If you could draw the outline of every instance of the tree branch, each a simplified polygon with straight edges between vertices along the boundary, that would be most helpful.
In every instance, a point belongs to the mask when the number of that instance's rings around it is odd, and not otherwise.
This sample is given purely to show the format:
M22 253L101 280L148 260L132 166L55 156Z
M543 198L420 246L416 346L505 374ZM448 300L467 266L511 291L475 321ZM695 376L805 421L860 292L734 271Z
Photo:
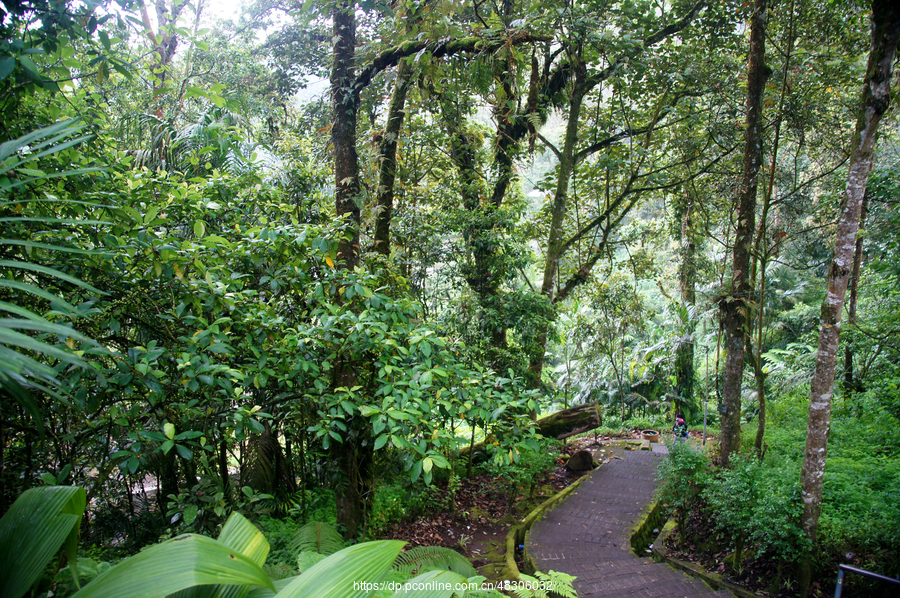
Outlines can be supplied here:
M507 45L517 45L541 41L552 41L550 37L533 35L527 32L520 31L507 38L488 38L477 36L439 42L432 42L413 40L405 42L386 51L375 57L369 65L360 71L353 84L353 88L358 92L367 86L376 75L388 68L395 66L402 59L416 54L423 51L427 51L435 58L470 52L485 53L493 52Z

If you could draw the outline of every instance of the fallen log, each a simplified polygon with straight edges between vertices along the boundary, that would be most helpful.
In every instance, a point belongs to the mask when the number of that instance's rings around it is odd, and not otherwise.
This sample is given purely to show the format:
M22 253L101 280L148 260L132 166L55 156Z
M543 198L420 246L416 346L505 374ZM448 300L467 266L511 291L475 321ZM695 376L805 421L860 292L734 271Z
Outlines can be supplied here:
M588 403L552 413L535 421L536 431L546 438L554 438L562 440L570 436L589 431L603 424L599 403ZM460 451L460 456L467 456L471 451L476 455L482 451L484 440L471 446L463 447Z
M545 437L554 437L561 440L571 435L588 431L603 424L599 403L588 403L546 415L537 421L538 432Z

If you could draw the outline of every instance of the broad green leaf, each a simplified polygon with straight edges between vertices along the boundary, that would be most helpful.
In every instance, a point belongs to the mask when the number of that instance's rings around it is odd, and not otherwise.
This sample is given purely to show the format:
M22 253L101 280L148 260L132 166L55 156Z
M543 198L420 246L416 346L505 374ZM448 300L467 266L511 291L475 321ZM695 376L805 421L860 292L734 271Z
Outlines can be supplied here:
M225 238L221 236L217 235L211 235L204 237L201 241L205 246L210 247L222 246L231 249L234 245Z
M295 577L288 577L288 578L277 580L273 582L275 590L270 589L266 587L256 587L251 589L245 598L274 598L277 592L283 589L292 582L294 581Z
M261 568L248 557L218 541L201 536L188 534L151 547L124 561L98 577L71 598L86 598L115 596L121 598L161 598L190 587L209 584L250 585L264 586L274 590L274 586Z
M270 550L270 546L263 533L240 513L233 513L227 521L219 535L218 540L225 545L239 551L251 560L261 566L264 564Z
M449 469L450 465L449 461L442 455L438 453L434 452L430 452L429 455L433 461L435 466L444 469Z
M163 429L165 435L169 440L174 439L175 435L175 426L171 423L168 422L164 424Z
M354 582L368 581L377 582L387 573L405 543L401 541L392 540L361 543L344 549L330 556L303 573L277 594L275 598L363 598L370 593L361 588L354 590Z
M378 414L379 412L378 410L370 406L366 405L361 405L357 408L359 408L360 412L364 417L368 417L372 415Z
M0 59L0 81L5 79L14 71L15 67L16 61L15 57L11 56L6 56L1 58Z
M28 78L35 82L40 82L42 79L40 75L37 67L35 63L29 58L25 56L20 56L18 60L22 66Z
M192 504L188 504L184 509L183 514L184 524L188 525L192 524L196 519L198 515L198 507Z
M70 563L76 563L76 553L79 527L86 503L86 495L83 487L53 486L30 489L19 496L0 521L0 596L7 598L21 598L35 584L51 561L65 544L66 553Z
M241 515L234 512L229 518L219 535L218 541L222 544L239 552L261 567L262 567L269 551L269 545L261 532ZM203 585L189 588L170 595L168 598L244 598L251 589L250 585ZM257 587L270 596L274 595L274 590L267 588ZM189 514L186 508L184 518L186 523L190 523Z

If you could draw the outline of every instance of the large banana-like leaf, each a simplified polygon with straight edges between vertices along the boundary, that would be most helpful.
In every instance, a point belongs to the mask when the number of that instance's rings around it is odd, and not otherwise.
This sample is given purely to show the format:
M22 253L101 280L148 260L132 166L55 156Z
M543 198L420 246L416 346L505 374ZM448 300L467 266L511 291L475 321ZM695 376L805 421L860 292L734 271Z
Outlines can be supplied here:
M65 544L66 554L75 571L78 532L86 503L85 490L79 487L56 486L31 489L21 494L0 521L0 596L7 598L22 598L40 577L47 566Z
M233 513L226 522L217 540L225 546L239 552L260 567L264 565L270 549L270 545L260 530L239 513ZM244 598L252 588L248 585L219 585L212 586L197 586L174 593L170 598Z
M270 550L270 546L263 533L242 515L234 512L227 521L219 535L218 540L225 545L239 551L260 566L264 564Z
M362 543L343 549L320 562L296 578L283 589L276 594L275 598L364 598L371 593L371 589L359 584L379 582L390 568L405 543L401 541L391 540Z
M295 580L294 576L282 579L273 581L273 585L276 591L266 587L256 587L251 589L245 598L274 598L277 592L282 590Z
M274 589L271 581L258 564L238 551L210 538L189 534L155 545L128 559L102 574L75 594L72 598L103 598L113 596L120 598L163 598L169 595L194 586L215 584L232 585L259 585Z

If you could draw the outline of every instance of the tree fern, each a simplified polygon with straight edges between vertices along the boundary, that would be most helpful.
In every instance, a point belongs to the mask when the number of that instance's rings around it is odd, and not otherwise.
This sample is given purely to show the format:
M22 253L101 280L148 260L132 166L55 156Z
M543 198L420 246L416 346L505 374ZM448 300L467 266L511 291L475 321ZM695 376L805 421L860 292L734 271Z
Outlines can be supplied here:
M310 551L325 555L330 555L344 548L347 544L340 533L327 523L319 522L310 522L299 529L291 541L290 548L293 552L298 553L305 551Z
M414 575L431 570L443 570L456 572L467 578L478 574L467 559L452 549L435 546L419 546L399 554L394 563L394 569L410 575Z

